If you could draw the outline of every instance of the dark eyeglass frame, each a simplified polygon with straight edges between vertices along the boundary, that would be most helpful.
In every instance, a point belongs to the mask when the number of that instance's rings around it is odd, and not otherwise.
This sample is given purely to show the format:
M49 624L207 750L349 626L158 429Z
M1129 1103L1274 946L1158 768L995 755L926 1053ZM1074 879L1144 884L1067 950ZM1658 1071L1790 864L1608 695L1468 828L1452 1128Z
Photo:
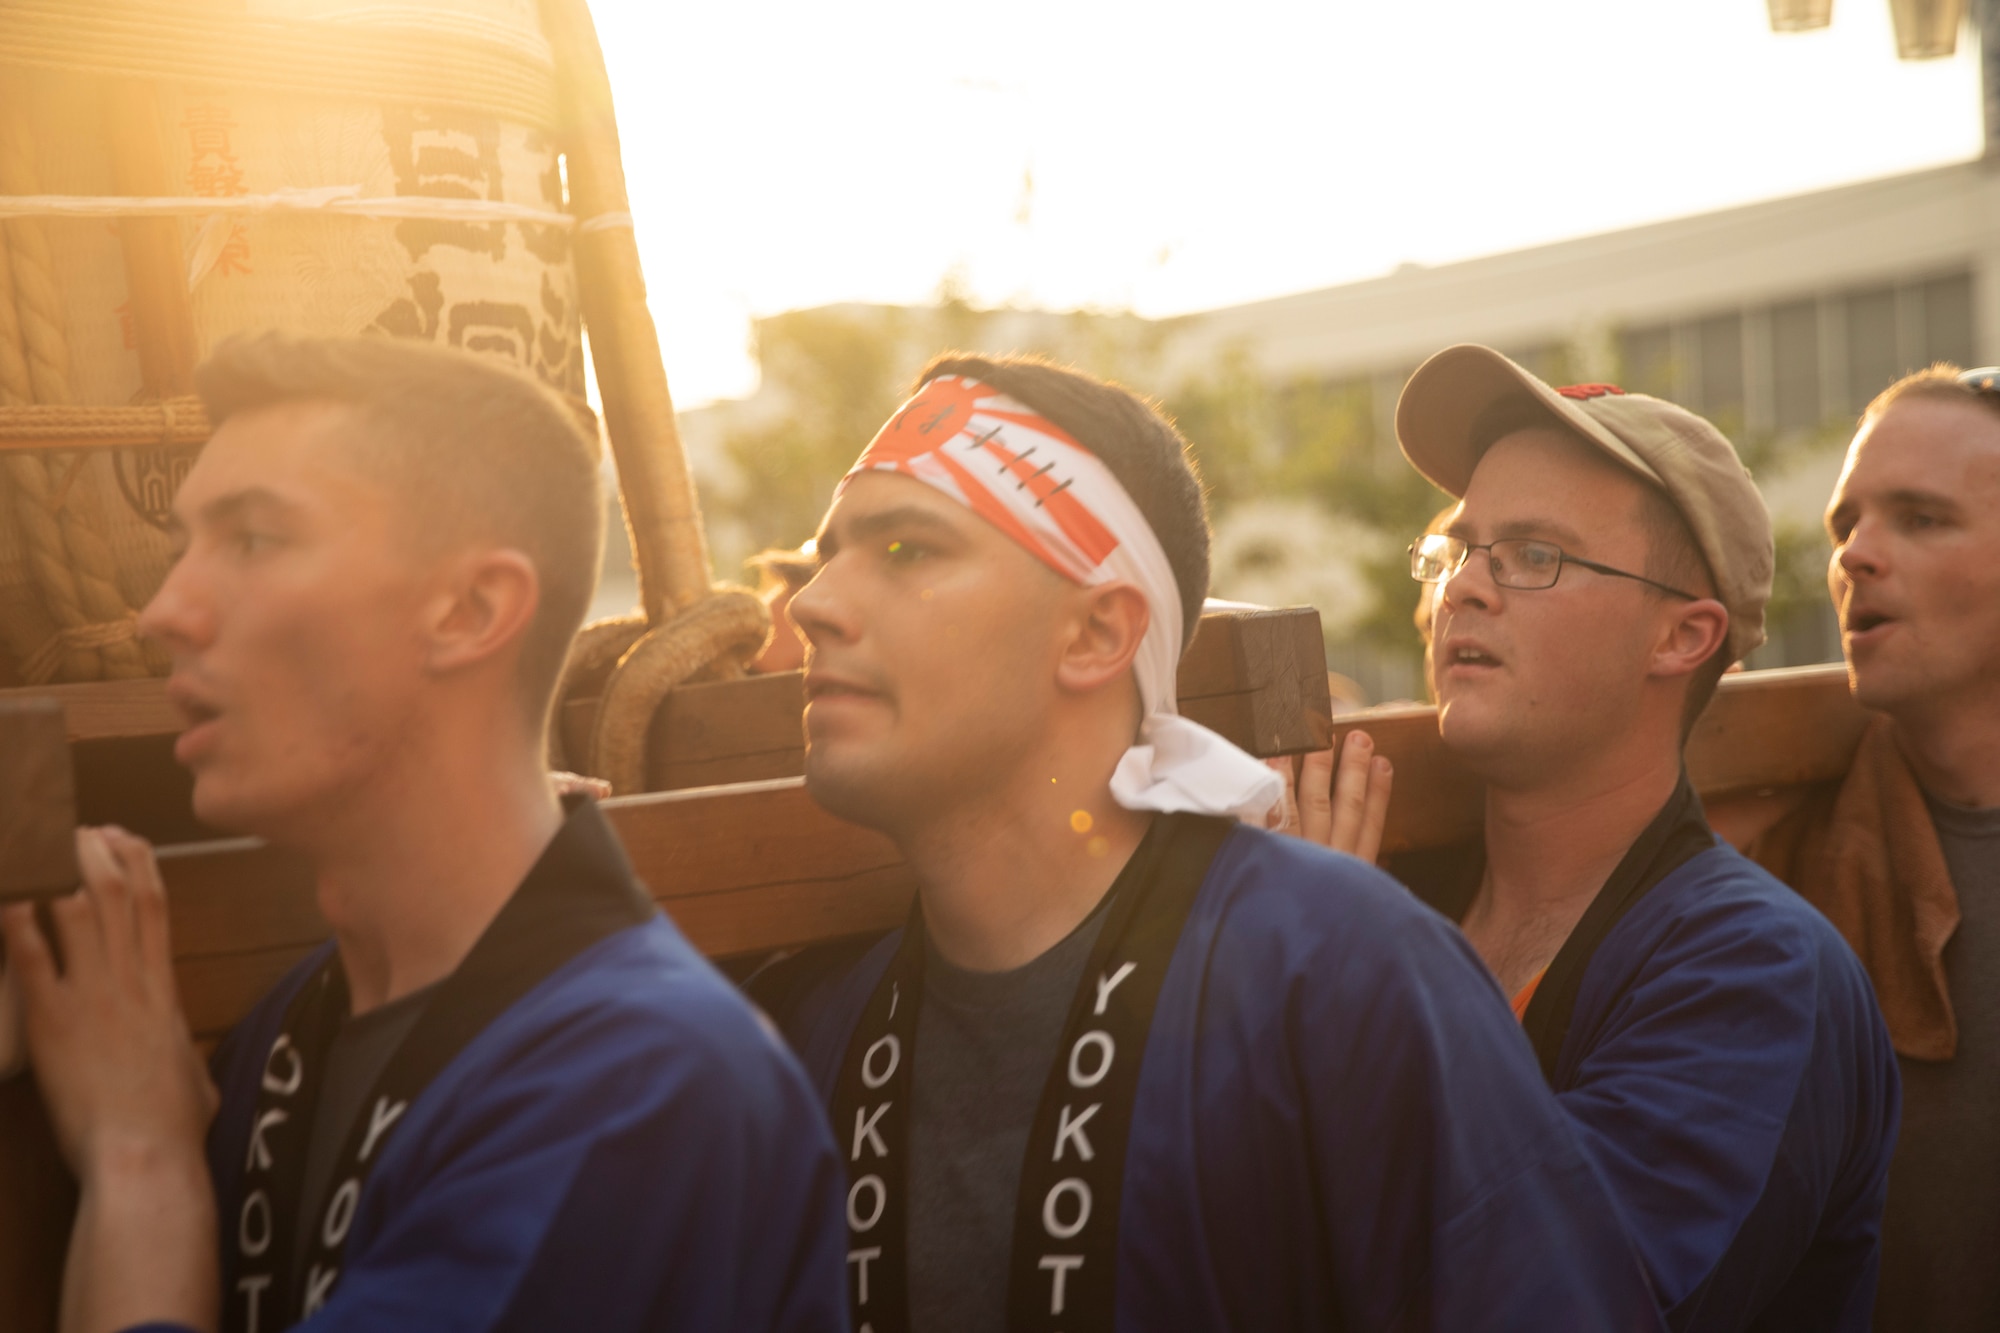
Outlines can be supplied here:
M1637 574L1569 554L1555 543L1536 539L1506 538L1483 544L1470 544L1448 534L1432 533L1419 538L1408 547L1412 578L1420 583L1441 584L1457 573L1475 551L1493 552L1497 547L1536 548L1553 553L1556 559L1552 574L1545 584L1502 583L1497 573L1493 574L1496 585L1516 590L1545 590L1556 585L1565 566L1576 565L1604 575L1632 580L1685 600L1701 600L1695 595ZM1445 547L1458 546L1460 552L1454 561L1423 555L1423 548L1434 543ZM1429 577L1420 571L1419 562L1434 560L1441 566L1439 572Z

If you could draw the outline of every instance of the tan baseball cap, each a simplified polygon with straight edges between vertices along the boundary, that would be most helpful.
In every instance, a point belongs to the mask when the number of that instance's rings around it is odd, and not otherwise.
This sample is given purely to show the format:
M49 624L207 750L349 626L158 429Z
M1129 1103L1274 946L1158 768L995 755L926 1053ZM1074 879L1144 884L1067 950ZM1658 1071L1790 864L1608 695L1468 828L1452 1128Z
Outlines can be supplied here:
M1537 403L1586 440L1666 493L1684 518L1708 564L1731 621L1727 651L1737 661L1765 641L1765 609L1771 593L1775 556L1771 519L1761 495L1729 440L1707 420L1664 400L1601 383L1554 388L1492 348L1470 344L1451 347L1430 357L1406 383L1397 406L1396 427L1401 449L1418 471L1452 496L1462 498L1484 446L1473 438L1473 426L1488 410L1512 398Z

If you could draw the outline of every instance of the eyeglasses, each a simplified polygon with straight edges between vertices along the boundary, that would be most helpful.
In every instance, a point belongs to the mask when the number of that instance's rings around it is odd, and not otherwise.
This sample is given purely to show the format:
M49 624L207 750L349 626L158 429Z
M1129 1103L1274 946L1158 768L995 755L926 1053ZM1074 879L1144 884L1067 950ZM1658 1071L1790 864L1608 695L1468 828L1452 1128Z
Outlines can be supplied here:
M1957 376L1956 383L1980 393L2000 396L2000 367L1983 367L1964 371Z
M1490 573L1498 586L1520 590L1542 590L1555 586L1565 565L1576 565L1604 575L1633 580L1686 600L1699 600L1695 595L1636 574L1568 554L1551 542L1526 539L1506 539L1475 545L1445 534L1428 534L1409 547L1412 577L1423 584L1441 583L1454 576L1475 550L1488 552Z

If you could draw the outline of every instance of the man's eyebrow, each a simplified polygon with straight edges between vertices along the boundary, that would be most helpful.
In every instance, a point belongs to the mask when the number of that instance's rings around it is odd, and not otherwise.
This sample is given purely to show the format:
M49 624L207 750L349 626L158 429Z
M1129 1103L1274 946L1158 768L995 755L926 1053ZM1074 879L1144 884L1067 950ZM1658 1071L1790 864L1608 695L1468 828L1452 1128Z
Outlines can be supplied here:
M219 496L203 504L198 511L201 521L207 524L223 524L241 519L246 515L258 511L271 511L280 517L290 517L298 512L299 506L267 488L253 486Z
M1882 498L1892 504L1909 507L1940 507L1955 510L1959 507L1959 501L1951 495L1914 488L1898 488L1885 493Z
M957 530L946 518L929 509L912 505L904 505L863 514L846 523L848 541L880 535L887 532L915 528L955 535Z
M1526 538L1549 540L1566 548L1585 545L1582 536L1575 530L1555 520L1546 518L1509 520L1497 525L1494 532L1495 539Z

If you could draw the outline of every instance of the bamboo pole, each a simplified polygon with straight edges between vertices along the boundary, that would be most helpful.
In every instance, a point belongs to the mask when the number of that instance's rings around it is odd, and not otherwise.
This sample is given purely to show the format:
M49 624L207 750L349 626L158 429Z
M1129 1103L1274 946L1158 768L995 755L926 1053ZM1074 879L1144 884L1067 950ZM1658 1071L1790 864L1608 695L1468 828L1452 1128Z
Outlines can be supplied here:
M640 601L647 623L656 627L709 594L712 572L693 479L681 444L633 231L610 85L597 35L585 0L541 0L542 26L555 56L571 206L580 223L574 242L583 312L636 562Z

